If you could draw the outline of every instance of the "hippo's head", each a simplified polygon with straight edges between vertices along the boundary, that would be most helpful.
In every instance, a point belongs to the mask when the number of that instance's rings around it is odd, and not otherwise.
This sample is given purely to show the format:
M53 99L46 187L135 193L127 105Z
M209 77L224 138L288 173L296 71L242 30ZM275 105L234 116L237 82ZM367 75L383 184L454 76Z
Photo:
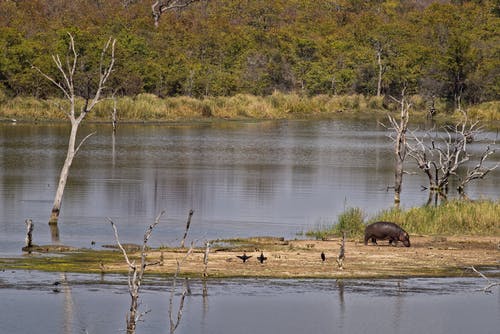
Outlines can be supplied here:
M403 242L404 246L409 247L410 247L410 241L408 233L404 232L402 233L401 233L399 237L399 241Z

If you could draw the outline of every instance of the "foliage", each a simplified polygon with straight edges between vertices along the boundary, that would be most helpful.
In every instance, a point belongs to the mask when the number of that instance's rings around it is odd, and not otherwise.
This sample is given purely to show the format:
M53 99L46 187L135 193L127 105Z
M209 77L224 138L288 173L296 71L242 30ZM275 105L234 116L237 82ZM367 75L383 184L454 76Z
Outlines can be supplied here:
M334 235L337 236L342 236L342 233L345 232L347 237L357 237L361 236L364 232L364 220L365 216L363 212L360 208L348 208L345 212L341 213L338 217L338 221L336 224L321 226L315 230L307 231L305 235L319 239L324 239Z
M479 235L500 236L500 226L498 222L498 216L500 212L500 201L483 200L475 201L452 200L437 206L430 206L414 207L407 209L393 208L382 211L365 222L362 210L358 208L350 208L338 216L338 224L325 225L306 232L306 235L318 239L324 239L330 236L340 236L342 231L346 231L348 236L357 237L363 235L365 225L378 221L389 221L397 223L410 234L439 235Z
M407 210L391 209L383 211L374 217L370 222L379 221L392 221L398 223L410 234L429 234L457 235L459 234L500 236L500 226L498 223L498 215L500 212L500 201L476 201L472 202L457 200L452 200L438 206L428 206L411 208Z
M52 54L66 55L66 32L71 32L75 37L84 72L92 73L99 62L99 48L110 35L117 38L116 66L110 86L123 96L132 96L145 93L161 97L187 95L191 97L251 95L269 96L277 91L298 96L331 95L376 95L378 75L382 75L382 95L397 95L404 84L412 94L418 94L428 103L432 97L446 100L451 107L466 103L473 104L498 100L500 93L500 52L498 0L472 1L313 1L291 0L268 1L260 0L246 2L223 0L196 3L182 11L168 12L163 15L158 28L154 27L150 6L142 1L129 2L126 7L120 0L98 1L69 1L27 0L25 1L0 1L0 86L5 96L58 97L58 91L36 75L30 67L34 64L49 74ZM292 112L304 112L300 102ZM379 50L381 63L376 62Z

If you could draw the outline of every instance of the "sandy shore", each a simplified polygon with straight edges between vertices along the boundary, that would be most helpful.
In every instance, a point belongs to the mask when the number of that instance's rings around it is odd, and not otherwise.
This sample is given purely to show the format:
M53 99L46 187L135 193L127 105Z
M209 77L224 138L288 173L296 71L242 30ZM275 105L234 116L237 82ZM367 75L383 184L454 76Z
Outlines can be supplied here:
M271 239L228 247L213 246L209 255L208 272L209 277L240 277L321 278L411 277L432 276L464 276L472 274L467 268L472 266L479 267L493 267L500 268L500 237L411 237L412 247L391 246L385 241L379 241L379 245L365 245L359 240L347 240L345 247L345 258L342 270L336 261L340 246L340 238L325 241L305 240L281 241L277 239ZM147 258L149 262L162 261L162 265L148 266L146 272L171 274L176 270L176 260L182 261L186 252L178 249L150 250ZM202 276L204 249L196 249L182 264L180 273L191 276ZM103 261L101 267L104 272L127 271L125 262ZM245 263L236 256L244 253L252 257ZM263 252L267 258L263 265L256 259ZM326 254L326 262L321 260L321 252Z

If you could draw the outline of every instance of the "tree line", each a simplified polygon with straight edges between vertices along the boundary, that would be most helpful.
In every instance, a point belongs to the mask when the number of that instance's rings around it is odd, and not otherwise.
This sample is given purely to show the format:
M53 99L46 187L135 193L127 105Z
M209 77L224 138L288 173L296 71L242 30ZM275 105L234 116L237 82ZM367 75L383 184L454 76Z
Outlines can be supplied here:
M187 7L166 11L158 22L153 20L151 10L154 1L92 0L70 1L32 0L6 0L0 2L0 97L31 96L42 98L60 96L60 91L34 71L34 66L53 78L59 74L52 64L51 54L68 55L68 33L75 37L80 64L75 81L75 94L84 97L94 89L90 79L98 73L102 46L112 35L116 40L116 65L107 85L120 95L132 96L142 93L152 93L161 97L185 95L194 97L213 96L229 96L241 93L265 96L276 91L308 95L329 94L398 95L403 86L409 94L419 94L431 103L435 99L445 99L452 108L499 99L500 93L500 0L451 1L411 0L322 0L314 1L292 0L248 0L244 1L216 0L195 1Z

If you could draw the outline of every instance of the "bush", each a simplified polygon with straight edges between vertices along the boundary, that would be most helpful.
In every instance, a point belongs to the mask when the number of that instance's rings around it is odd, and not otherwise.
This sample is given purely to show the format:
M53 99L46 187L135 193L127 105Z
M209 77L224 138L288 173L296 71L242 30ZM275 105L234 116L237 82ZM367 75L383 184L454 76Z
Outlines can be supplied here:
M334 235L341 236L343 232L346 232L347 237L357 237L363 235L365 226L364 221L365 215L360 208L348 208L345 212L341 213L338 217L338 224L324 225L320 226L314 230L306 232L306 236L314 237L317 239L325 239L329 237Z
M348 237L353 237L363 235L365 226L364 221L365 216L363 212L360 208L350 208L346 210L346 211L339 215L338 223L335 227L335 229L340 236L345 231Z

